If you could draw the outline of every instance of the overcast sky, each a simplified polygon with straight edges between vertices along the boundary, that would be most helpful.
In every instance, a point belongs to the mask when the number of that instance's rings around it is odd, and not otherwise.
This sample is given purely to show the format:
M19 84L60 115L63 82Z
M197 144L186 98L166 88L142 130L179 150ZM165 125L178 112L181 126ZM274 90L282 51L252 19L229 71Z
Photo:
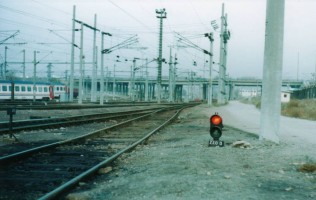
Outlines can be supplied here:
M22 50L26 49L26 60L29 62L33 61L33 51L39 51L37 57L41 62L52 61L54 66L54 76L60 77L64 76L64 71L70 69L70 65L54 65L54 61L63 62L70 62L71 25L73 5L76 5L76 18L92 26L94 22L94 14L97 14L97 28L102 31L112 33L112 37L105 36L105 48L111 47L134 35L138 37L139 43L132 46L139 49L121 49L106 55L106 65L111 71L115 63L122 76L127 75L134 57L151 60L158 57L158 38L159 22L156 16L155 9L166 9L167 17L164 21L163 50L163 57L169 60L169 46L173 46L173 55L177 53L178 61L178 70L179 76L184 76L193 69L200 76L206 73L208 56L197 50L188 48L176 48L175 45L180 45L176 37L177 32L202 48L209 50L210 42L203 35L208 32L214 32L215 36L214 47L214 61L218 63L219 53L219 30L214 30L211 25L211 21L215 19L220 26L220 19L222 3L225 3L225 12L228 16L228 28L232 34L228 44L228 55L227 72L232 78L249 77L261 78L262 74L265 27L266 0L0 0L0 42L19 30L18 35L8 40L0 46L0 63L4 62L4 48L6 44L8 48L7 61L22 61ZM283 79L301 79L310 80L315 72L316 58L316 0L286 0L283 71ZM84 50L87 62L91 61L93 36L92 30L84 28ZM14 70L16 75L21 76L21 64L9 64L8 69ZM45 76L47 64L38 64L39 76ZM157 64L153 62L149 65L152 77L157 75ZM33 64L27 64L28 75L32 76ZM167 75L168 64L163 64L163 75ZM76 42L79 46L80 32L76 32ZM86 65L87 74L91 73L91 65ZM100 34L98 33L97 45L100 51ZM79 49L76 49L76 61L79 61ZM13 43L22 43L28 43L24 45L13 45ZM115 62L118 55L121 62ZM192 65L195 60L198 66ZM140 48L147 47L146 51ZM78 23L75 28L80 28ZM140 60L138 64L145 62ZM214 68L219 69L215 64ZM80 65L76 65L77 70Z

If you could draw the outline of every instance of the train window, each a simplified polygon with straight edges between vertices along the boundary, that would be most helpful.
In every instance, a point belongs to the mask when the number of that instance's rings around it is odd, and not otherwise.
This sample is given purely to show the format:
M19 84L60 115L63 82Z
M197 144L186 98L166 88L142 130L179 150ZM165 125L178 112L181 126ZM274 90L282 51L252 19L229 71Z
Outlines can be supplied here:
M60 87L60 90L63 91L63 87Z
M20 91L20 86L15 86L15 91L18 92Z
M38 91L41 92L43 91L43 88L42 87L38 87Z
M26 87L25 86L21 86L21 91L24 92L26 91Z
M48 92L48 87L44 87L44 92Z
M35 86L33 87L33 91L37 92L35 91L37 91L37 87Z
M5 91L3 92L7 91L7 86L2 86L2 91Z
M27 91L30 92L32 91L31 87L32 88L31 86L27 86Z
M59 87L57 85L56 90L59 91Z
M8 87L10 92L12 91L12 86L10 86Z

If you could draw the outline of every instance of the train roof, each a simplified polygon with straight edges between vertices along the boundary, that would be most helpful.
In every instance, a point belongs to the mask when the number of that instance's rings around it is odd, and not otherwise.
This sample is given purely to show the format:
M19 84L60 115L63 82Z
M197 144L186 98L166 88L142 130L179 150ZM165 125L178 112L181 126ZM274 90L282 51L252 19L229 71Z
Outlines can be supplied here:
M48 82L38 81L36 82L35 83L35 84L46 85L59 85L64 86L65 84L58 82ZM17 84L33 84L33 81L28 81L18 80L14 80L14 83ZM11 80L0 80L0 83L11 83Z

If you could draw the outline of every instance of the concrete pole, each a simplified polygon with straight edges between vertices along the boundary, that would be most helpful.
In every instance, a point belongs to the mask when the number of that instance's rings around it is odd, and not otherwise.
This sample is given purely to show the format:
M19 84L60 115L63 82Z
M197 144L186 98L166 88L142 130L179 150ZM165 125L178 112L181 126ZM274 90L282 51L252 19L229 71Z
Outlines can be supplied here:
M135 64L131 65L130 69L131 68L130 80L129 85L129 89L128 94L131 100L132 98L132 86L133 72L133 65Z
M227 27L227 14L225 15L224 30L224 34L223 51L224 55L223 56L223 76L224 74L223 81L223 91L224 93L222 97L223 97L223 103L229 102L228 101L229 97L228 97L226 89L226 78L227 60L227 52L228 54L227 44L229 37Z
M300 59L300 55L298 51L297 56L297 78L296 78L298 82L299 78L299 71Z
M26 55L25 57L26 53L25 55L25 49L23 49L22 53L23 51L23 62L22 66L23 70L23 80L27 79L26 78L25 69L26 65L25 67Z
M218 89L218 97L217 95L218 104L224 104L224 89L225 85L224 78L225 80L224 67L224 52L224 23L225 19L224 12L224 2L222 5L221 26L220 43L220 59L219 72Z
M316 65L315 63L315 67L314 78L314 82L316 85Z
M173 68L173 85L172 83L173 87L172 89L173 91L173 95L172 99L173 97L173 102L177 101L176 100L176 71L177 67L176 69L177 61L177 54L175 54L175 60Z
M148 101L148 92L149 92L148 88L149 90L148 86L149 88L148 81L148 60L146 57L146 67L145 65L146 69L146 73L145 71L146 75L145 86L145 101Z
M108 65L106 68L106 77L105 92L106 96L108 94L109 77ZM106 97L105 100L106 98L106 102L108 102L108 98Z
M50 81L51 81L52 75L52 63L49 63L47 66L47 80Z
M116 76L115 78L116 74L116 65L114 64L113 79L113 88L112 95L113 93L112 98L113 100L117 99L115 98L116 94Z
M82 104L83 96L82 85L83 75L82 70L83 72L83 23L81 23L81 28L80 45L80 68L79 73L80 73L78 93L79 98L78 100L78 104Z
M3 74L4 72L3 77L4 75L4 80L6 80L7 70L7 52L8 48L9 47L5 46L5 58L4 65L4 69Z
M285 0L279 0L277 1L273 0L267 0L266 19L265 47L264 52L263 75L263 81L261 103L261 124L260 139L263 140L263 139L272 141L279 144L280 111L281 113L281 96L282 76L283 54L284 21L284 8Z
M172 85L172 47L170 47L170 51L169 64L169 102L172 102L173 89L171 88L173 88Z
M190 100L193 101L194 99L194 93L193 95L194 91L193 93L194 81L194 75L193 77L194 72L192 71L191 70L190 77L191 81L190 82Z
M204 98L203 93L203 84L200 84L199 91L199 99L202 100L203 100L203 96Z
M83 67L82 65L83 70L82 68L83 80L83 88L84 86L83 93L83 100L86 100L87 88L85 77L85 57L83 54L83 61L82 59Z
M212 98L213 94L212 83L212 72L213 68L212 70L213 62L213 41L214 41L213 37L213 33L210 33L210 58L209 62L210 64L209 75L208 92L208 106L212 106Z
M135 87L135 75L136 63L136 59L133 60L132 75L131 90L131 95L132 101L135 101L135 97L134 93Z
M95 46L95 69L96 67L95 72L95 78L96 76L95 81L95 103L97 100L97 70L98 66L97 68L98 64L98 54L99 50L98 52L98 46Z
M104 103L104 55L105 54L101 53L101 72L100 87L100 105L103 105ZM101 36L101 52L104 48L104 34L102 31Z
M37 63L36 56L36 51L34 51L34 61L33 76L33 102L37 101L36 100L36 67ZM14 89L13 87L12 89Z
M92 76L91 93L91 102L96 102L96 98L97 82L97 72L96 55L96 28L97 20L97 16L95 13L94 18L94 30L93 47L93 59Z
M72 27L72 35L71 52L71 62L70 77L69 96L69 101L72 102L73 100L74 83L74 52L75 36L75 21L76 11L76 7L74 4L73 8L73 12Z

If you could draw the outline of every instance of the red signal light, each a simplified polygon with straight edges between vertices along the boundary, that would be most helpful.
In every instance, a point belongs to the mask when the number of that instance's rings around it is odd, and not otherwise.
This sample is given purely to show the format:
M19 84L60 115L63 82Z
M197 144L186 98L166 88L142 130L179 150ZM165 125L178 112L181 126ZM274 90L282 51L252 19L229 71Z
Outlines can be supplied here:
M222 122L222 118L218 115L214 115L210 118L211 124L216 125L220 125Z
M224 142L219 140L222 135L222 130L223 126L222 121L223 121L221 117L221 116L218 115L218 113L216 113L210 117L210 134L213 139L213 141L210 141L210 146L224 146Z

